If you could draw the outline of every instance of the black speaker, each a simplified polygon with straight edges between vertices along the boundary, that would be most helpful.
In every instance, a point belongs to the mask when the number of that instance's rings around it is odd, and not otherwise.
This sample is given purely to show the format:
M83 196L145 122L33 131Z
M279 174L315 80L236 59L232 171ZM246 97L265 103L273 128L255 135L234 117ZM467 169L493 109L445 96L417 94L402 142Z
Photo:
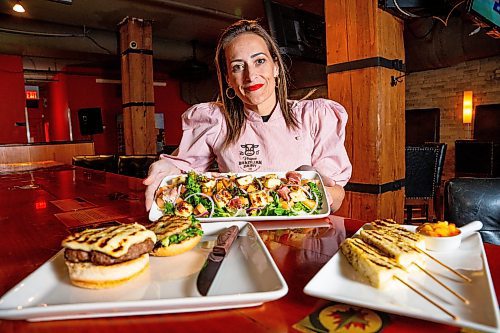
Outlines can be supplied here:
M79 124L80 130L81 135L91 135L101 133L103 133L103 128L101 110L100 108L85 108L78 111Z

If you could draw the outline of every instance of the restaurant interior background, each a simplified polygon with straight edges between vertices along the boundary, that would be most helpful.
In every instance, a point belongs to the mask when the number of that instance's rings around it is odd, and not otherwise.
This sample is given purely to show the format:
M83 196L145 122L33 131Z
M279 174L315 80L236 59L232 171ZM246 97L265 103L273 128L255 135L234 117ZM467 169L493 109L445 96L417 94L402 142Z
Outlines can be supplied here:
M266 25L271 11L265 9L265 1L244 0L226 1L109 0L105 2L98 0L22 0L26 13L16 13L11 10L15 1L8 0L0 2L0 121L0 144L49 142L91 139L95 141L95 154L123 154L121 126L122 101L120 79L120 58L118 54L118 25L126 16L153 20L154 82L154 100L160 146L175 147L179 142L181 135L180 115L192 104L216 99L217 88L213 59L216 39L223 28L239 18L258 19ZM473 106L496 105L496 118L488 124L498 129L500 122L500 38L487 34L487 28L480 29L466 9L466 1L442 0L422 2L422 8L410 11L422 17L406 19L404 31L406 74L397 79L406 81L407 133L415 136L410 140L443 142L448 144L443 180L454 176L454 140L474 138L473 124L463 124L462 109L464 91L473 91ZM314 97L327 97L325 60L308 54L286 58L291 70L291 97L300 98L315 88ZM100 108L104 132L90 136L82 134L79 128L79 109ZM316 15L319 23L324 15L324 1L279 0L275 2L303 15ZM34 101L26 101L26 95L36 94ZM434 138L427 138L425 129L430 129ZM393 15L403 16L392 5ZM27 122L29 129L29 140L27 136ZM412 126L421 130L411 131ZM433 14L442 20L433 19Z

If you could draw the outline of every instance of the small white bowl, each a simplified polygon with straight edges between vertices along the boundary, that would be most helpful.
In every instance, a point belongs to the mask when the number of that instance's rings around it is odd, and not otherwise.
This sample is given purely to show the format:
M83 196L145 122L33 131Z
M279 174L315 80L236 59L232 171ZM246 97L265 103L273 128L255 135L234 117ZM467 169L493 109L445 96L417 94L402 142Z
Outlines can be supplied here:
M480 221L473 221L459 228L460 233L458 235L445 237L440 237L423 235L425 239L425 245L427 250L435 251L440 252L450 251L458 248L461 244L461 240L469 236L476 231L480 230L483 225Z

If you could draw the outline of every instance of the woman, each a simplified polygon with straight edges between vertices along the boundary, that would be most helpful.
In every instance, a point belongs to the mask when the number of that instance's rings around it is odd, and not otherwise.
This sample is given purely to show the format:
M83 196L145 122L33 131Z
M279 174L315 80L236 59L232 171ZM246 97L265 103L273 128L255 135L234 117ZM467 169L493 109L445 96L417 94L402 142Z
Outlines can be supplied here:
M222 33L217 46L215 61L222 103L204 103L193 106L183 114L183 136L176 156L165 155L151 166L149 176L143 181L146 186L146 208L150 209L156 188L165 176L189 170L205 171L216 161L221 172L285 171L315 169L321 174L327 191L332 212L339 208L344 197L343 187L351 176L351 166L344 145L344 133L347 116L345 109L338 103L322 99L307 101L287 101L286 71L277 46L268 33L255 21L242 20L230 26Z

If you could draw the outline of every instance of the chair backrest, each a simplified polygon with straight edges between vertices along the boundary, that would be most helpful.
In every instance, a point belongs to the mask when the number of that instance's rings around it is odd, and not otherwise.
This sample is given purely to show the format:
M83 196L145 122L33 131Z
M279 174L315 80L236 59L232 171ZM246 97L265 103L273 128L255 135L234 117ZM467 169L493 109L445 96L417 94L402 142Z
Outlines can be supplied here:
M455 140L455 177L495 177L500 176L500 144L496 144L491 142L472 140Z
M157 155L122 155L118 157L118 173L132 177L143 178L147 177L149 168L151 164L157 160Z
M435 181L436 187L439 187L441 183L442 174L443 172L446 155L447 148L447 144L445 143L433 142L427 142L423 145L427 146L436 147L438 148L438 161L437 168L436 177Z
M461 226L475 220L479 220L483 223L483 227L480 231L483 241L495 244L500 245L500 178L454 178L446 182L445 187L445 209L444 218Z
M116 172L116 159L115 155L79 155L77 156L73 156L72 161L73 165L87 168L91 169L104 171L109 172Z
M435 197L436 190L439 186L440 175L439 172L442 171L442 165L440 165L444 160L442 153L446 151L440 145L419 145L417 146L406 146L405 151L405 160L406 164L405 179L405 196L409 199L430 199Z

